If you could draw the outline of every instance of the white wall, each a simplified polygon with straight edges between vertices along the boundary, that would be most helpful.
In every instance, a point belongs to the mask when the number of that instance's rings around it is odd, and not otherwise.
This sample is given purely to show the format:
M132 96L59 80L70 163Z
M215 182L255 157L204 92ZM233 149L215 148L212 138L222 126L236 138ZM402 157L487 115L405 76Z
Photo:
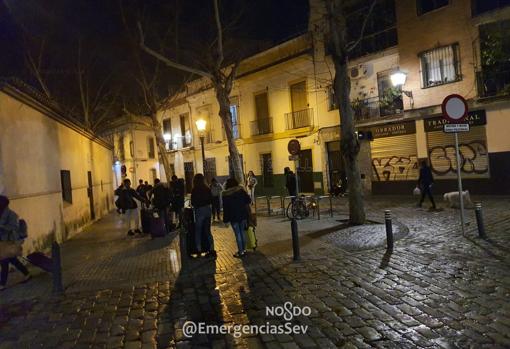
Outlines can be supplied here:
M94 202L94 208L97 219L107 213L113 206L111 161L112 151L35 109L0 91L0 172L0 191L11 199L11 208L27 221L29 228L29 238L25 246L25 252L47 247L54 237L61 241L76 233L91 219L91 214L87 192L88 183L87 172L92 171ZM72 204L62 201L60 170L69 170L71 174Z

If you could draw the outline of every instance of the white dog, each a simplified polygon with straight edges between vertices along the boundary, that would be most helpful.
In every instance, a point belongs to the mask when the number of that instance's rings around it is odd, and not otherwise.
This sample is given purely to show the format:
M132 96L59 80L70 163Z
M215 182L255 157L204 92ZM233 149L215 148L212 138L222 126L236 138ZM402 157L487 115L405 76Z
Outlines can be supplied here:
M458 190L454 192L450 192L443 195L444 201L446 201L449 203L449 207L454 208L460 208L459 194ZM465 208L473 207L473 204L470 198L469 190L468 192L467 190L462 192L462 196Z

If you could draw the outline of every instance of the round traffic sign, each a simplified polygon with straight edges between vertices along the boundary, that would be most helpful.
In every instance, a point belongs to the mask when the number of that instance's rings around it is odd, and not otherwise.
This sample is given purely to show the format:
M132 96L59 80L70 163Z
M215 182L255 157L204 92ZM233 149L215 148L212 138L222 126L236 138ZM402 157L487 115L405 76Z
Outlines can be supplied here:
M298 155L300 152L300 144L298 140L294 139L292 140L290 140L288 144L288 150L289 154L294 155Z
M444 117L453 123L457 123L462 121L468 114L468 106L466 100L461 96L457 94L451 94L444 99L442 103L442 112Z

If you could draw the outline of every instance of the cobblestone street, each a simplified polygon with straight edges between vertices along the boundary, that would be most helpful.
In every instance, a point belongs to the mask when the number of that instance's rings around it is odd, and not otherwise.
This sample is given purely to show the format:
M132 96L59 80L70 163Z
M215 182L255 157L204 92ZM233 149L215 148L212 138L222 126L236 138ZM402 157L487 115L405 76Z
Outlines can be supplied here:
M27 284L14 285L0 294L0 348L183 348L187 347L294 348L506 348L510 347L510 215L508 199L484 199L484 210L488 240L478 239L473 209L467 211L468 224L465 237L460 233L458 210L446 208L442 211L434 212L416 208L410 199L370 198L367 208L369 220L384 222L384 209L391 209L396 223L408 228L408 234L396 242L392 254L383 247L367 250L349 250L339 245L341 220L347 218L346 200L342 199L335 207L334 217L322 216L320 221L310 218L299 223L302 261L293 262L289 222L281 216L260 217L257 232L260 247L242 260L232 258L236 243L231 229L215 224L213 231L218 256L217 260L207 258L195 259L181 271L176 261L178 237L151 240L147 238L127 239L116 215L112 215L88 228L84 233L62 245L66 294L63 298L51 298L51 278L45 274L38 275ZM183 325L187 321L232 325L284 325L286 320L282 317L266 314L266 306L281 306L287 302L312 309L310 315L293 317L291 324L309 326L305 334L225 334L184 336Z

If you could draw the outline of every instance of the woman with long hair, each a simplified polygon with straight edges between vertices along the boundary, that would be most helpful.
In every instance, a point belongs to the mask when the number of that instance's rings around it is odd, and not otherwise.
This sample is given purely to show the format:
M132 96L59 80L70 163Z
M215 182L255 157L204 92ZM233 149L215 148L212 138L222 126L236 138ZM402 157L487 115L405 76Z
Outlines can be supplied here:
M216 257L216 252L214 249L214 241L211 232L211 218L212 212L211 208L212 200L212 195L210 189L205 182L205 177L201 174L196 174L193 179L193 186L191 194L191 203L193 207L195 216L195 241L198 254L200 257L202 252L206 252L206 256L212 255L212 256ZM202 246L202 238L203 234L207 234L207 239L209 246Z
M224 223L230 223L234 232L238 248L238 252L233 256L239 258L245 255L246 251L246 244L244 232L247 227L248 214L250 207L251 200L250 197L243 187L239 185L239 184L235 178L229 178L226 183L226 188L223 194L223 219Z

